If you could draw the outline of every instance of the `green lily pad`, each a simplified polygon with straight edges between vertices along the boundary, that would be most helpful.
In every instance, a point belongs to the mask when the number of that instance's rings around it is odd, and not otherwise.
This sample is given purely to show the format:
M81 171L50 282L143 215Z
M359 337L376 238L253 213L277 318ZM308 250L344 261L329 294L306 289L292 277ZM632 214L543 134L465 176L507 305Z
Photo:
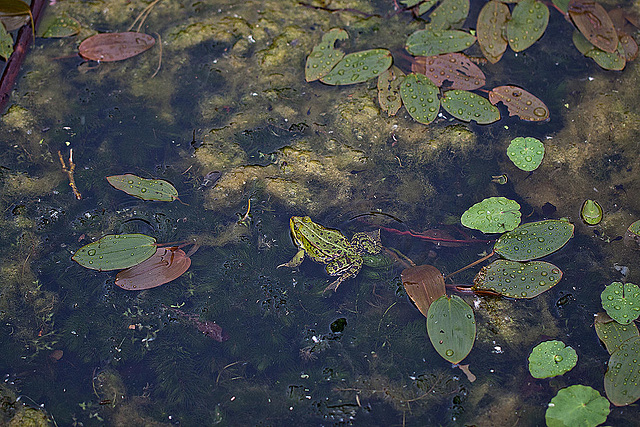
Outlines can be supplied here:
M172 184L165 180L148 179L139 177L132 174L125 174L121 175L115 175L106 177L109 183L115 188L135 197L145 200L162 201L166 201L171 202L175 200L179 200L178 192Z
M441 100L442 107L450 114L459 119L467 122L474 121L478 124L490 124L500 119L500 114L498 108L491 104L487 99L469 91L461 90L450 90L446 92Z
M640 236L640 220L633 222L628 228L628 232L632 233L633 235Z
M432 30L445 30L456 27L464 23L468 15L470 7L470 0L444 0L429 15L430 23L429 21L428 28Z
M84 267L101 271L124 269L134 266L146 260L156 253L157 246L155 238L141 234L123 234L119 235L107 235L95 242L87 244L79 249L71 258Z
M409 7L417 6L413 10L415 16L419 16L422 15L430 10L437 4L439 0L412 0L404 1L400 0L400 3L402 3Z
M618 348L611 356L608 364L608 368L604 378L604 387L608 398L615 406L625 406L637 401L640 397L640 337L634 337L621 344Z
M607 417L610 412L610 403L599 392L588 386L580 385L574 385L569 387L561 389L549 404L545 416L546 423L548 427L572 427L576 426L587 427L594 427L605 422Z
M496 242L494 246L494 251L509 260L518 261L527 261L543 257L552 253L564 246L573 235L574 225L564 220L545 220L521 225L513 230L502 235Z
M562 278L562 271L557 267L550 263L539 261L531 261L524 263L515 261L503 260L497 260L487 266L483 267L474 279L473 290L488 290L502 295L508 297L522 299L520 298L528 299L533 298L555 286Z
M404 5L409 8L415 6L423 1L421 0L399 0L399 4L400 3ZM435 3L436 1L437 0L433 0L432 3Z
M507 149L507 155L516 166L522 170L527 171L532 171L538 168L542 161L544 156L544 146L542 142L535 138L529 137L518 137L513 139Z
M597 334L599 338L605 345L609 354L611 354L618 349L621 344L631 338L640 336L640 332L634 322L624 325L614 320L605 312L600 312L595 316L594 325Z
M521 214L519 210L520 206L517 202L503 197L493 197L482 200L465 211L461 218L461 223L466 227L479 230L485 233L501 233L515 229L520 223Z
M615 52L607 52L598 48L592 44L583 34L578 31L574 31L572 38L574 44L579 51L585 56L592 58L602 69L619 71L625 68L626 62L626 57L623 46L619 44Z
M640 316L640 289L637 285L630 283L613 282L605 288L601 295L602 306L610 317L623 325L628 324Z
M476 37L464 31L455 30L435 31L427 29L428 30L419 30L411 34L406 41L406 50L414 56L431 56L446 53L458 52L466 49L475 43Z
M513 51L518 52L522 51L529 47L542 36L547 27L549 19L549 10L547 6L536 0L522 0L517 4L513 10L511 18L507 24L507 36L509 45Z
M430 339L435 349L443 358L451 363L456 364L463 360L467 356L471 350L475 341L476 327L474 313L470 306L459 297L455 295L451 297L444 295L436 300L429 306L427 318L427 331Z
M401 85L400 90L402 101L410 115L418 122L424 124L428 124L435 120L440 107L440 101L437 96L438 92L438 88L424 75L412 73L406 76Z
M383 111L387 112L388 116L394 116L398 111L402 105L402 101L400 92L400 88L405 76L405 74L399 68L392 66L378 77L377 88L378 86L378 98L380 106Z
M370 79L375 78L388 69L392 64L392 57L390 52L386 49L372 49L370 50L362 51L348 54L341 59L329 73L320 78L321 82L331 85L346 85L360 83Z
M566 345L561 341L553 340L540 343L533 349L529 356L529 371L534 378L548 378L564 374L572 369L577 363L578 358L575 350L571 347Z
M315 81L329 73L329 71L346 55L343 51L334 48L336 41L348 39L348 34L345 30L337 28L333 28L323 35L321 42L315 46L307 58L305 69L305 81L310 82Z
M584 222L588 225L596 225L600 223L603 217L603 210L599 203L593 200L588 199L584 202L581 209L581 217Z
M42 36L44 38L59 38L68 37L79 33L81 26L79 22L70 16L64 15L62 16L54 17L52 20L47 22L46 28Z

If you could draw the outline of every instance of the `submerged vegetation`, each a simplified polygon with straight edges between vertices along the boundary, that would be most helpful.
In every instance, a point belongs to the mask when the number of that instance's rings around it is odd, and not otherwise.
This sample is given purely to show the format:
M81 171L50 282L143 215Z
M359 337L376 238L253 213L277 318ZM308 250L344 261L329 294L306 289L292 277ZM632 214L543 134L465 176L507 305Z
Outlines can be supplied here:
M0 424L32 418L34 425L148 424L273 425L332 423L512 425L627 424L636 420L624 407L640 398L637 385L639 340L637 326L640 224L637 136L640 132L637 103L640 69L631 50L638 37L638 5L633 2L554 1L551 8L539 1L470 3L464 0L297 2L180 2L175 0L90 2L67 0L49 5L37 38L2 119L0 250L0 369L5 379L0 392ZM600 37L590 37L589 22L581 14L613 22ZM592 346L594 329L604 346ZM490 255L503 258L481 266ZM131 36L143 44L134 50Z

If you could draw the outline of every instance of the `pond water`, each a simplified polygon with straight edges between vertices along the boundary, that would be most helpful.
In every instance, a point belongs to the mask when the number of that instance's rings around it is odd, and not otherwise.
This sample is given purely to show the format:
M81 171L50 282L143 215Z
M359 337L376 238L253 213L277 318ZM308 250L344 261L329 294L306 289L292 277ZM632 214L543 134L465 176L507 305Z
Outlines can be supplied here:
M576 50L571 40L573 28L555 8L544 36L524 53L508 50L497 64L481 62L488 88L508 84L519 85L547 103L551 120L535 124L513 117L500 105L502 120L483 126L461 122L444 112L428 127L414 121L404 108L391 118L379 110L376 80L340 87L304 81L305 57L330 28L344 28L350 37L339 45L346 53L373 48L389 48L398 67L410 73L405 38L426 24L407 11L395 11L395 1L210 1L66 0L47 5L46 17L71 16L81 24L79 35L65 38L36 38L0 125L4 139L1 174L0 371L3 375L1 424L31 408L57 425L458 425L543 425L548 403L562 387L585 384L604 394L603 378L609 357L592 327L604 287L614 281L640 282L638 247L619 238L640 215L638 64L631 61L622 72L605 71ZM543 259L563 269L561 283L533 300L519 300L467 293L459 295L474 309L477 331L474 347L463 362L477 378L474 382L435 351L427 335L425 319L406 295L399 275L409 260L450 273L491 252L491 243L440 244L390 230L438 233L461 240L495 240L499 234L485 235L460 225L460 215L472 205L491 196L503 196L520 203L523 222L564 217L576 225L574 236L563 249ZM115 285L115 273L84 269L70 258L81 247L106 234L143 233L162 243L198 243L189 270L173 282L143 291L126 291ZM298 268L276 268L296 255L289 225L291 216L310 216L313 221L347 236L379 229L385 251L332 292L322 292L333 280L321 264L306 258ZM95 63L76 56L80 41L97 32L126 31L149 6L141 31L156 37L154 48L124 61ZM527 359L534 345L555 338L575 348L579 363L565 375L542 380L530 376ZM143 201L112 188L105 177L125 173L170 181L179 191L181 202ZM516 136L536 137L546 145L542 166L530 173L515 168L505 149ZM598 200L604 211L604 220L593 228L582 223L579 210L586 199ZM638 418L637 406L611 407L607 425L633 425ZM481 265L446 280L448 284L470 284ZM68 169L72 149L77 199L60 164L61 157ZM202 334L203 322L217 323L226 338ZM473 28L483 2L473 1L465 28ZM607 2L607 10L617 5L640 12L633 2ZM491 180L504 173L509 177L505 185ZM465 53L481 58L477 44Z

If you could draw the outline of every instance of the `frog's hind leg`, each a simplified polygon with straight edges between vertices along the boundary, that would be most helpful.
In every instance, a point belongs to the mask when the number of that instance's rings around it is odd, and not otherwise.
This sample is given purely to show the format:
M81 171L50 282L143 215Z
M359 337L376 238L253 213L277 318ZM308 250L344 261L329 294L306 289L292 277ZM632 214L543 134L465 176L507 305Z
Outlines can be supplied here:
M298 267L302 262L304 258L305 252L304 250L299 250L296 254L289 262L278 265L276 268L284 267L288 267L293 268Z
M345 276L341 276L331 283L323 290L323 294L327 292L328 291L332 290L335 292L339 286L347 277Z
M380 237L380 229L374 231L368 232L360 232L354 234L350 243L356 250L360 255L369 254L373 255L380 252L382 248L382 245Z

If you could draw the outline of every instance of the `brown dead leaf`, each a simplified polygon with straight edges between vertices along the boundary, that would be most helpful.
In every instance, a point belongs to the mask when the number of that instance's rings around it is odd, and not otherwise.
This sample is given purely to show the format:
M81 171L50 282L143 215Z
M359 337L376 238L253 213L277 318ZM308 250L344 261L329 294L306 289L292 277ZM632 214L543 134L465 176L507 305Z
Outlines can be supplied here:
M430 304L440 297L445 295L445 287L444 278L440 271L435 267L430 265L419 265L421 266L410 267L404 270L401 274L401 279L407 293L416 306L426 318Z
M517 115L521 120L532 121L544 121L549 119L549 110L543 102L532 94L517 86L500 86L493 89L489 92L489 100L494 105L500 102L507 106L510 116Z
M507 22L511 16L509 9L507 5L496 0L492 0L485 4L481 10L477 22L477 40L483 54L491 63L495 63L499 61L506 50L508 43L504 33Z
M115 284L121 288L127 290L142 290L157 287L169 282L177 278L187 271L191 264L191 260L184 251L176 247L169 247L167 248L157 248L156 253L146 260L139 264L121 271L116 276Z
M465 55L461 53L447 53L438 55L425 57L416 57L412 63L412 72L426 75L436 86L441 87L448 80L451 84L450 89L471 90L481 87L485 84L486 78L481 69L476 65Z
M611 19L607 12L600 4L593 0L570 0L568 8L568 14L573 22L581 33L595 46L606 52L612 53L616 51L618 44L618 37L617 32Z
M155 39L147 34L135 32L124 32L122 33L107 33L97 34L86 39L79 45L79 54L86 59L106 62L123 60L137 55L151 48L155 43Z

